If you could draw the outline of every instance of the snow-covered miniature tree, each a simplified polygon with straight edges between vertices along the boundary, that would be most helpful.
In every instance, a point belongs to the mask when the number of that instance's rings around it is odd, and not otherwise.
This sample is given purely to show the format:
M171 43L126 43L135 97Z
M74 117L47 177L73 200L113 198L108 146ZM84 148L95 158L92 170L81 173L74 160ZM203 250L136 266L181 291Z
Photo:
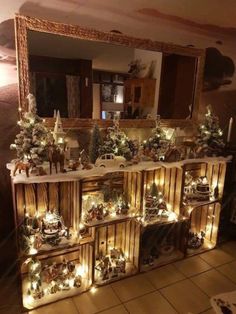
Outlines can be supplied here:
M16 135L16 140L15 138L14 144L11 144L10 148L16 150L17 155L17 159L21 161L33 161L36 165L42 163L47 159L46 148L47 140L51 134L48 129L44 126L43 119L38 116L37 113L35 97L31 93L27 97L29 106L28 111L24 113L22 118L18 122L20 129L20 133Z
M102 144L99 149L99 155L101 155L107 153L113 153L117 156L124 156L127 160L131 159L132 155L131 146L131 142L123 131L121 131L119 125L119 120L114 118L113 122L113 126L109 128L108 127L108 132Z
M203 122L199 127L198 131L199 133L197 141L198 150L205 150L208 154L212 152L218 152L222 150L224 146L224 143L222 138L223 134L223 132L219 126L219 120L217 116L212 113L212 109L211 106L207 106L207 111L204 118Z
M92 132L91 137L89 151L89 157L91 162L94 163L96 162L96 160L99 156L99 148L102 144L102 140L100 130L97 124L95 124L95 125Z
M160 124L160 116L157 116L156 122L156 126L155 127L152 131L152 135L149 139L144 141L143 144L143 146L144 150L148 150L149 152L154 151L152 152L159 153L157 152L164 149L162 148L167 148L169 141L167 138L166 133L163 129Z
M157 185L153 182L148 192L146 193L145 198L145 206L144 215L146 220L156 219L160 214L164 216L167 211L167 206L162 193L158 191Z

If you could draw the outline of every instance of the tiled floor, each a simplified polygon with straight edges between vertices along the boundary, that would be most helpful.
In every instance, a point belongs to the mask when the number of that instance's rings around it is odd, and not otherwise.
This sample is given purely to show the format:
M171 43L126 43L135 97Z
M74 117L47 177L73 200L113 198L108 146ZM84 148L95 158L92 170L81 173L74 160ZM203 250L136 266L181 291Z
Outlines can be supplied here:
M127 313L136 314L168 314L181 313L186 314L191 313L214 314L208 298L219 293L236 290L236 241L223 245L218 249L171 264L152 271L145 274L138 275L100 288L93 293L90 291L78 296L55 303L30 312L30 314L89 314L93 313L110 314L123 314Z

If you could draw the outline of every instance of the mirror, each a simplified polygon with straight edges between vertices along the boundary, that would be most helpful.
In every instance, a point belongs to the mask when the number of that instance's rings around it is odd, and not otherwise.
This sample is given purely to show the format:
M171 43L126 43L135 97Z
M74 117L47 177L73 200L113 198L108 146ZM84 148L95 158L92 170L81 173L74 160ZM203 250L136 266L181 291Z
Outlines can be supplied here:
M19 71L25 76L25 80L20 80L20 92L22 107L26 106L22 98L26 95L26 91L33 93L36 97L39 115L46 118L53 117L56 110L60 110L61 117L69 119L86 119L111 120L117 114L123 119L154 119L158 114L163 119L184 121L195 117L197 112L202 72L204 51L186 47L182 47L129 37L123 35L86 30L86 34L80 27L37 20L25 17L17 16L16 20L17 38L22 41L22 28L17 27L24 23L26 38L23 49L17 40L18 57L24 52L25 64L19 63ZM27 86L21 86L23 82Z

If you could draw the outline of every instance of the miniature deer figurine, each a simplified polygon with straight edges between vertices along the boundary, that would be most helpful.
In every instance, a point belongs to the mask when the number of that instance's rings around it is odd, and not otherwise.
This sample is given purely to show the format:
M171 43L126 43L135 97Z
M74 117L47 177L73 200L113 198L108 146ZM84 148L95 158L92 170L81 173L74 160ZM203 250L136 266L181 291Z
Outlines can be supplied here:
M34 164L33 163L29 161L30 162L28 162L19 161L15 163L15 167L13 172L13 176L15 176L18 169L19 173L21 173L21 171L25 171L27 177L29 177L29 173L30 169L34 167Z
M64 172L64 162L65 156L64 151L60 149L60 148L55 145L50 145L48 151L48 157L50 165L50 174L52 174L52 166L54 165L57 174L58 170L58 162L60 166L60 172Z

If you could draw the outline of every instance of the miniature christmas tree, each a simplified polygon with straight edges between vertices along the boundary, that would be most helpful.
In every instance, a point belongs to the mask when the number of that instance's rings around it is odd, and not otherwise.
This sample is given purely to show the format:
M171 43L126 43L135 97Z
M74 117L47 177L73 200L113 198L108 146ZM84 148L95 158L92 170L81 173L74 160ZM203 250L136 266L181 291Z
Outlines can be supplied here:
M167 212L167 206L162 193L158 191L157 185L154 183L153 182L148 192L145 197L145 213L144 211L145 220L150 220L158 218L160 215L164 217Z
M153 154L163 153L163 148L164 150L168 148L169 141L166 136L166 133L162 128L160 124L160 116L157 116L156 123L156 125L152 132L152 136L146 141L146 139L143 143L143 145L144 151L145 151L149 153L155 153Z
M95 163L97 158L99 157L99 148L102 144L102 140L99 128L97 124L95 124L95 125L92 132L90 145L89 149L89 153L90 161L93 163Z
M117 156L124 156L127 160L131 159L132 155L131 146L131 142L123 131L121 131L119 125L119 120L114 118L113 122L113 126L109 128L108 129L108 133L102 145L100 146L99 151L99 155L105 154L108 153L112 153L116 155Z
M219 126L219 120L217 116L212 113L212 111L211 106L207 106L207 113L205 114L205 118L203 122L200 126L198 130L199 132L197 143L198 147L198 152L204 150L207 154L207 155L212 153L215 152L219 152L223 149L224 145L222 137L223 133Z
M42 120L37 114L35 97L30 93L27 98L29 104L29 108L28 112L26 112L18 123L20 127L20 133L16 135L15 143L11 144L10 148L16 150L18 160L23 161L30 161L36 164L40 164L44 162L47 156L46 151L46 146L48 137L50 133L44 125Z
M158 197L158 189L156 184L154 183L153 183L150 190L150 195L153 197Z

